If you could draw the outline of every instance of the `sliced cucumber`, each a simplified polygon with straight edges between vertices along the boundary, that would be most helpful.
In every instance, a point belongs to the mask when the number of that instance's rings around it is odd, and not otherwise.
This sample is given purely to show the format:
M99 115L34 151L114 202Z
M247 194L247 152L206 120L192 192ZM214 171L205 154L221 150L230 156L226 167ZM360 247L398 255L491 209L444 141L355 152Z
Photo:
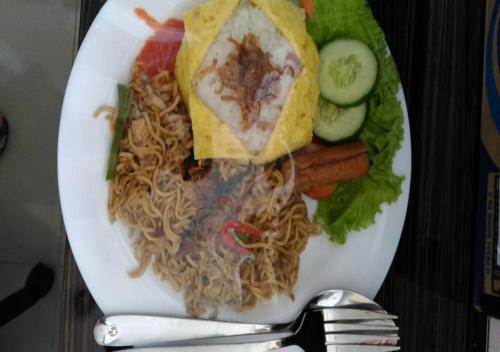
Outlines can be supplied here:
M315 119L314 128L314 133L320 138L330 142L340 142L356 135L363 125L367 112L367 104L363 103L355 107L349 108L340 108L325 99L320 97L319 103Z
M378 63L376 57L371 49L364 43L360 41L351 39L339 39L325 45L320 52L319 79L320 92L323 97L340 106L351 106L356 105L364 101L371 91L376 83L378 72Z

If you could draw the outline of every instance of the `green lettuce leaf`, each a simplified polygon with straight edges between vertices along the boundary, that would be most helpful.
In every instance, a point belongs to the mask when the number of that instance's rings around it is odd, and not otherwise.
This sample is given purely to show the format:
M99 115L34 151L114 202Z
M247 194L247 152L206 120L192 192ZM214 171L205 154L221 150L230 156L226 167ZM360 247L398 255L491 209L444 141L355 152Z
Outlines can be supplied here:
M319 48L334 39L343 37L361 40L371 47L379 61L379 80L368 102L369 110L368 117L359 138L366 144L370 161L369 175L360 179L340 184L336 192L331 198L319 202L319 206L314 219L322 224L332 241L341 244L345 242L348 233L366 228L375 222L375 215L381 211L381 203L394 203L402 192L401 187L404 177L396 176L391 169L395 153L399 150L404 133L402 127L404 119L400 103L397 99L400 83L399 75L394 61L387 48L384 35L365 0L314 0L315 15L308 23L308 31Z

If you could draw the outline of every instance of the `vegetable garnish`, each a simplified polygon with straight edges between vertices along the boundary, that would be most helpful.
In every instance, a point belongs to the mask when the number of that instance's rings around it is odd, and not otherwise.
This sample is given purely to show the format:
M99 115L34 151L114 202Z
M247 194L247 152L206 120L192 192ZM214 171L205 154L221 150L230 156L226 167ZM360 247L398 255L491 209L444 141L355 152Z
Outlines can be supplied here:
M108 161L108 168L106 178L108 180L112 180L115 176L121 141L123 138L127 125L131 106L133 97L133 91L125 85L120 84L117 86L118 94L118 112L115 129L115 133L112 142L110 154Z
M161 23L160 23L145 10L141 8L134 8L134 13L140 18L152 29L156 31L160 30L162 26Z
M251 236L255 237L259 237L262 235L262 231L258 228L254 226L247 224L235 221L230 221L223 224L222 228L222 232L226 231L231 230Z
M314 15L314 7L313 0L300 0L303 7L308 17L313 17Z
M234 252L241 255L246 256L253 258L253 252L250 250L240 245L236 239L237 238L242 242L246 244L251 243L250 237L259 237L263 234L261 230L251 225L233 221L228 222L224 223L221 229L221 236L222 240L226 246Z
M337 186L337 184L331 184L333 185L329 185L316 187L304 192L305 194L311 198L316 200L320 200L327 199L335 193Z
M250 239L246 234L239 232L235 232L236 235L240 241L246 244L248 244L250 243Z
M363 178L339 184L335 194L329 199L320 201L315 220L321 223L330 236L331 240L338 243L344 243L349 232L363 229L374 223L376 214L381 211L381 203L394 203L402 192L401 187L404 177L396 176L391 169L396 152L400 148L404 133L402 127L404 119L400 103L397 97L400 87L400 80L395 63L387 48L383 31L379 26L365 0L314 0L315 16L308 20L308 31L319 48L336 38L346 37L363 41L373 50L379 64L379 78L368 101L368 115L359 136L360 140L366 145L370 162L369 175Z
M247 256L251 256L254 254L250 250L240 245L239 244L234 237L234 236L230 231L226 231L226 232L222 231L221 236L222 240L227 247L234 252L241 255Z
M376 83L378 74L378 63L375 55L368 45L361 41L353 39L345 39L341 38L328 43L321 48L320 55L319 81L321 96L338 106L347 107L351 107L356 106L365 101L369 96Z
M314 124L314 132L316 136L326 141L336 143L341 143L355 139L362 128L367 115L367 104L364 102L357 106L349 108L340 108L320 96Z
M172 18L166 21L165 24L161 25L156 29L156 33L151 37L147 41L136 60L137 63L144 71L151 78L163 70L166 70L174 74L177 54L180 48L184 34L184 21Z

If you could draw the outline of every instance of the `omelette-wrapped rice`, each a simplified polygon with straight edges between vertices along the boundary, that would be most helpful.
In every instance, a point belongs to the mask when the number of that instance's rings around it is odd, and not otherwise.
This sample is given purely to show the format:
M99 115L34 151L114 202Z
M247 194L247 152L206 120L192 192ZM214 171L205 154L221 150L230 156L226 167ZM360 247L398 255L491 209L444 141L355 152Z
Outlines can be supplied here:
M184 18L186 34L177 58L176 74L182 94L190 110L194 139L195 159L224 158L250 160L256 162L268 162L299 148L311 141L313 121L319 93L317 79L318 57L316 47L306 32L304 12L286 0L212 0L185 13Z

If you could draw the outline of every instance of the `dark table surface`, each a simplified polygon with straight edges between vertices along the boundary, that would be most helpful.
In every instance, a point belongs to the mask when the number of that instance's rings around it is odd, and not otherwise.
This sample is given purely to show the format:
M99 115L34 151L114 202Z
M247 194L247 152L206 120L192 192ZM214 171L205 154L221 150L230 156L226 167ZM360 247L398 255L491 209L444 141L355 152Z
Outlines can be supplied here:
M397 62L408 105L411 130L413 160L410 199L404 231L392 266L376 300L389 311L399 316L401 342L404 351L454 351L485 351L486 329L486 317L472 308L473 258L475 239L475 214L476 210L479 131L481 108L483 44L485 0L371 0L371 4L374 14L385 31L388 43ZM61 351L102 351L93 341L92 328L100 312L85 286L68 247L65 264L63 322L61 340ZM81 41L105 0L81 0L80 42Z

